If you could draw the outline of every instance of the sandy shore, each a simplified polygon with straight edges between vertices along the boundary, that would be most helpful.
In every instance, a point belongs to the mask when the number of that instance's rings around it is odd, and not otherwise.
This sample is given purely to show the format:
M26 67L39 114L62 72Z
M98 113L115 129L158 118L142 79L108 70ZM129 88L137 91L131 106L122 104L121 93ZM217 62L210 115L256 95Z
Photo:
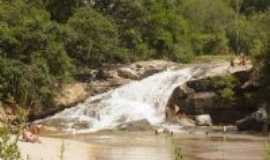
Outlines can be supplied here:
M89 160L90 158L90 154L89 149L90 151L90 146L91 145L71 140L67 140L52 138L41 138L41 143L33 143L19 142L19 146L22 156L23 160L61 160L61 150L64 150L63 155L63 159L66 160L75 160L79 158L81 160ZM62 147L63 145L64 143L64 147Z

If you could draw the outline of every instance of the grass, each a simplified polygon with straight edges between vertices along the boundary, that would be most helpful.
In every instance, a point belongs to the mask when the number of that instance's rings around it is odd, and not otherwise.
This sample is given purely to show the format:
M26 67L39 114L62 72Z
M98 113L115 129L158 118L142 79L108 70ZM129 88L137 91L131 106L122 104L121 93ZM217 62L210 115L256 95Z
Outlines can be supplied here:
M64 159L65 145L64 140L61 145L59 158L60 160L64 160Z
M265 151L264 160L270 160L270 146L267 142L265 146Z
M177 144L176 143L173 139L171 139L172 141L171 140L172 147L173 157L174 155L174 160L184 160L183 152L181 147Z
M181 147L177 146L176 146L174 150L174 160L184 160L184 159Z

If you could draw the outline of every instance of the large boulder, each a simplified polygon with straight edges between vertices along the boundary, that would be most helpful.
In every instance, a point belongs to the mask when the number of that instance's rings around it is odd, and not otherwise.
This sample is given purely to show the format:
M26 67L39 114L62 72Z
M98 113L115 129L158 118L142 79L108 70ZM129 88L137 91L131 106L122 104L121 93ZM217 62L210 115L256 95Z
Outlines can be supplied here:
M247 88L245 84L248 82L251 75L250 72L250 67L244 68L237 68L236 68L223 74L215 76L211 75L206 77L202 76L196 77L185 84L180 86L175 89L168 103L168 108L172 111L174 111L175 106L178 106L178 111L192 118L193 118L197 115L210 115L212 123L216 125L223 124L221 125L227 124L225 125L235 124L236 121L256 111L258 107L255 105L245 101L245 94L256 91L256 86L248 87ZM170 119L174 116L180 116L178 115L168 114ZM233 94L228 96L229 95L225 93L232 93L230 92L224 92L229 90L233 92ZM222 70L227 70L231 67L226 67ZM208 72L208 69L203 71Z
M137 80L139 79L139 77L136 72L137 71L135 71L130 68L120 68L119 70L118 68L117 74L118 72L118 76L128 79Z
M236 122L236 124L239 130L253 130L262 131L264 129L265 125L268 125L268 121L267 123L268 117L267 110L264 108L259 108L257 111Z
M208 114L202 114L204 115L199 115L195 116L196 124L200 126L212 126L213 125L212 122L211 116Z
M71 83L73 84L69 84L62 87L64 88L59 92L55 98L55 101L57 106L70 106L78 103L82 101L86 98L88 97L88 87L86 83Z
M52 107L45 107L35 106L32 108L31 109L29 113L29 119L31 120L40 119L46 117L64 109L67 108L71 107L83 101L91 94L89 90L89 85L86 83L78 82L74 82L76 83L67 84L62 86L61 90L58 92L54 98L54 106Z
M196 122L194 120L187 116L183 115L181 116L179 116L176 121L178 123L182 126L187 127L195 127L196 126Z

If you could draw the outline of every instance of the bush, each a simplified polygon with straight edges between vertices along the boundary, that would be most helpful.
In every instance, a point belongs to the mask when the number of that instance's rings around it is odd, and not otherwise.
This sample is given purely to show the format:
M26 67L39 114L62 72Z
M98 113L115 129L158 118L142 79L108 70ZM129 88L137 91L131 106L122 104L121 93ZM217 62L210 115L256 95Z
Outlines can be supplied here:
M189 35L192 43L191 42L192 47L196 54L215 54L224 53L229 48L228 39L226 34L226 30L231 27L229 26L233 23L233 19L234 12L230 6L225 1L219 0L220 1L207 0L203 1L199 0L182 0L182 4L180 8L181 13L188 22L190 27L190 31Z
M192 50L188 36L189 27L187 22L178 12L178 1L164 1L166 0L158 1L148 1L142 0L134 1L130 0L126 1L117 0L115 1L111 1L107 4L101 3L97 3L95 7L107 14L115 20L119 27L120 39L121 45L128 49L132 53L131 57L134 57L138 59L161 58L166 58L171 60L175 60L183 62L189 61L189 57L193 54L193 50Z
M77 65L96 66L100 65L103 63L111 62L124 61L126 57L124 49L120 48L118 44L118 32L116 26L112 22L102 15L89 7L84 7L86 8L81 8L77 10L75 14L68 20L67 25L66 32L67 36L65 42L67 51L70 57L74 58Z
M266 144L265 147L265 153L264 160L270 160L270 148L269 144Z
M21 158L20 152L19 151L18 144L19 138L25 126L26 118L27 114L26 111L21 108L19 108L17 109L16 118L16 123L13 122L7 119L6 121L0 121L0 159L3 160L20 160ZM16 124L16 126L11 124Z
M77 8L83 6L88 1L80 0L67 0L63 1L55 0L42 0L43 4L51 15L51 17L52 19L58 21L56 22L64 23L73 15L76 9Z
M2 127L4 128L0 128L0 159L5 160L20 160L20 153L17 144L17 140L15 139L14 141L14 138L7 127Z
M14 98L17 103L23 106L27 106L29 107L35 105L48 104L46 105L52 104L53 88L53 79L50 78L50 75L47 67L43 65L38 66L36 65L32 66L28 66L16 60L4 59L0 59L0 99L4 101L6 99Z
M23 106L31 106L35 104L49 105L52 100L51 98L55 89L56 84L60 82L64 82L70 78L70 71L72 67L70 59L66 53L61 37L61 31L59 25L51 21L49 15L46 10L31 5L22 0L16 0L10 1L1 2L0 9L0 88L0 99L4 100L9 97L13 97L16 101L18 103Z
M184 160L183 153L182 154L182 149L179 147L175 147L174 155L174 157L175 155L174 160Z

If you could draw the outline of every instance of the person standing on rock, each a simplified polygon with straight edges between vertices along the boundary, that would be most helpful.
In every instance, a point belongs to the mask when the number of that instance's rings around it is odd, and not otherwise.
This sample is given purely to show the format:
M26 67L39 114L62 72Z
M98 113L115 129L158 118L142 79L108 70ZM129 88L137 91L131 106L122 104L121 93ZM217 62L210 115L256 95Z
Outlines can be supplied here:
M246 64L246 58L243 52L241 53L240 54L240 65L245 66Z
M233 58L231 58L230 62L230 66L233 67L235 67L235 59Z

